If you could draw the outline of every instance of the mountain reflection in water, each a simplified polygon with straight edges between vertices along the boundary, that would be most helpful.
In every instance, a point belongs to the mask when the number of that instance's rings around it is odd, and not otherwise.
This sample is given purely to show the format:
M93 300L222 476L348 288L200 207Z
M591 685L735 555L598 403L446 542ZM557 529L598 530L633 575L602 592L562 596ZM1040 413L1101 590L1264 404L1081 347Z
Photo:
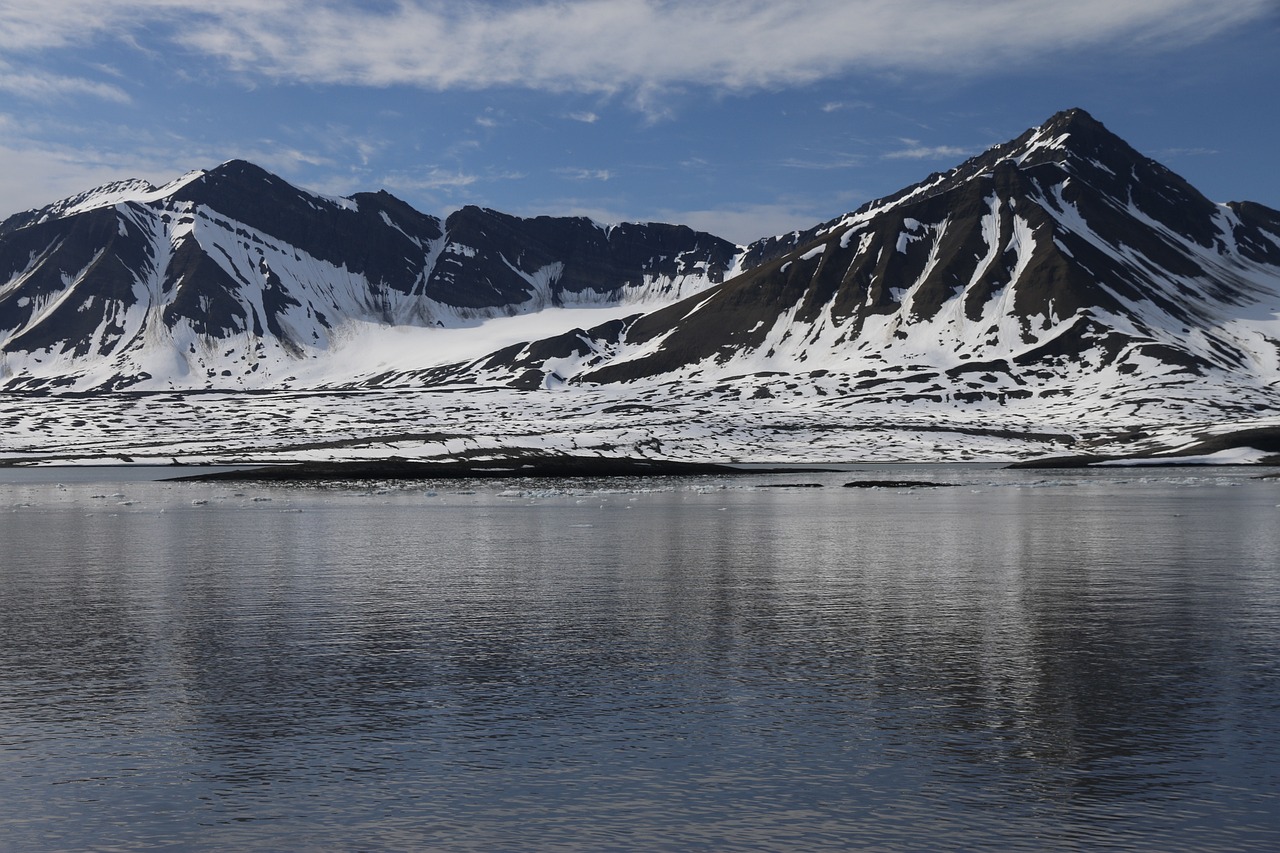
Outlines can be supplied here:
M914 471L925 480L947 475L968 488L925 490L755 489L750 479L552 484L501 494L502 485L306 488L143 483L6 485L0 576L0 849L149 848L479 849L922 848L943 837L952 849L1269 849L1280 842L1280 722L1277 485L1236 472L1039 476L938 466Z

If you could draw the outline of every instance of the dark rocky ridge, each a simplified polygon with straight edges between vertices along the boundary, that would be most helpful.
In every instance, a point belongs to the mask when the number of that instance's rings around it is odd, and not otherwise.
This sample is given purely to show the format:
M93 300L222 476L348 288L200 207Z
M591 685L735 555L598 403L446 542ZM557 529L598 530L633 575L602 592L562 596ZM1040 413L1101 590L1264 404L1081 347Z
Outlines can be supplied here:
M675 277L701 267L712 280L721 281L737 255L737 247L725 240L678 225L627 223L605 229L585 218L540 217L524 219L470 205L450 215L445 225L451 244L467 247L493 247L489 252L452 253L449 265L438 264L427 285L426 294L444 303L466 307L482 307L527 299L533 295L529 282L520 274L531 275L558 263L564 268L551 284L551 305L564 304L566 296L580 296L591 290L603 299L615 297L625 285L639 285L644 275Z

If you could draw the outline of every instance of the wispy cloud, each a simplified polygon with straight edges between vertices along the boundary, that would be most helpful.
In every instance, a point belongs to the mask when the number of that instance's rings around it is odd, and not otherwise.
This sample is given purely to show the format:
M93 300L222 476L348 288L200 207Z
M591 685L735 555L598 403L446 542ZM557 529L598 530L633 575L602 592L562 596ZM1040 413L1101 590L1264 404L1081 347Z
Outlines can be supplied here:
M590 180L599 181L607 181L614 177L614 173L608 170L602 169L589 169L568 167L554 170L556 174L573 180L586 181Z
M269 140L265 141L252 149L246 149L237 155L242 158L249 160L277 173L289 174L309 166L333 167L338 164L330 158Z
M513 86L540 90L625 94L646 113L656 113L657 93L688 86L745 91L809 83L854 71L924 71L981 73L1006 68L1009 63L1050 62L1075 49L1122 44L1131 49L1172 50L1276 13L1275 0L1234 0L1229 5L1192 0L1146 0L1138 4L1109 0L988 0L982 3L929 0L897 4L882 0L709 0L696 4L672 0L526 0L512 3L405 0L373 6L324 0L157 0L60 0L57 15L36 3L0 0L0 43L19 46L24 55L109 37L127 45L132 38L151 47L163 41L211 58L251 79L374 86L407 85L436 90Z
M126 144L112 128L98 128L100 137L91 143L71 144L55 140L70 135L59 125L0 113L0 161L6 165L0 172L0 197L4 203L0 217L16 211L40 207L67 196L113 181L138 177L161 185L187 171L195 164L213 165L229 158L230 154L207 148L197 141L173 138L157 139L133 129Z
M567 119L588 124L594 124L600 119L597 113L586 111L578 112L569 113L564 116Z
M1211 148L1195 147L1188 148L1168 148L1155 152L1153 156L1157 159L1176 159L1189 156L1208 156L1220 154L1219 150Z
M781 165L787 168L822 171L829 170L838 170L858 167L864 164L866 158L860 155L836 152L804 159L794 158L783 161Z
M832 113L854 109L867 108L871 106L868 102L862 101L854 101L850 102L842 101L831 101L825 103L821 106L821 110L826 113Z
M62 198L111 181L136 176L123 172L102 157L94 156L89 152L0 143L0 158L6 165L0 172L0 198L5 199L5 207L0 212L0 218L17 211L37 208Z
M929 160L952 159L970 156L973 152L969 149L960 147L943 145L937 146L924 146L912 141L907 141L908 147L888 152L880 156L886 159Z
M17 70L0 60L0 91L28 100L39 102L86 96L117 103L129 103L131 99L125 91L116 85L78 77L71 77L39 70Z
M478 175L457 170L450 170L439 168L433 168L421 174L395 173L389 174L383 181L388 187L399 190L426 191L453 190L468 187L480 180Z
M509 180L520 180L526 177L522 172L487 172L479 173L436 166L432 166L420 172L393 172L386 175L381 179L381 184L391 189L403 192L442 192L448 194L471 187L475 184Z

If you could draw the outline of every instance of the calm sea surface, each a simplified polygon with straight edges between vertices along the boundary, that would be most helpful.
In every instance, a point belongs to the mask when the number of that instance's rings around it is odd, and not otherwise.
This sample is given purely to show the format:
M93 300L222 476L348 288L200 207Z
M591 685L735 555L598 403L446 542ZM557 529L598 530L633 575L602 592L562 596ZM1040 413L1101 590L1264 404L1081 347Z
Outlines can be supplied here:
M682 480L390 483L301 487L147 482L148 471L0 471L0 850L514 850L689 849L1280 850L1280 480L1255 480L1256 470L1016 472L961 466L880 466L836 474ZM959 487L908 491L840 488L854 478L942 479ZM824 483L824 488L761 488L786 483Z

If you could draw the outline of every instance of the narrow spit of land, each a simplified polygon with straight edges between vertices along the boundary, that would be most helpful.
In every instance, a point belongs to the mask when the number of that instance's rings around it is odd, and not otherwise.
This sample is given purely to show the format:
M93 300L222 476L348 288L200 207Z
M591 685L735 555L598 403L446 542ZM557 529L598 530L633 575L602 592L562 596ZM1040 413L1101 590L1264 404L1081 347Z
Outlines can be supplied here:
M562 456L490 460L413 461L397 458L381 460L337 462L310 462L274 465L177 477L173 481L269 481L292 482L391 479L409 480L495 478L605 478L609 477L774 474L833 472L836 468L788 466L784 467L748 466L719 463L620 458Z

